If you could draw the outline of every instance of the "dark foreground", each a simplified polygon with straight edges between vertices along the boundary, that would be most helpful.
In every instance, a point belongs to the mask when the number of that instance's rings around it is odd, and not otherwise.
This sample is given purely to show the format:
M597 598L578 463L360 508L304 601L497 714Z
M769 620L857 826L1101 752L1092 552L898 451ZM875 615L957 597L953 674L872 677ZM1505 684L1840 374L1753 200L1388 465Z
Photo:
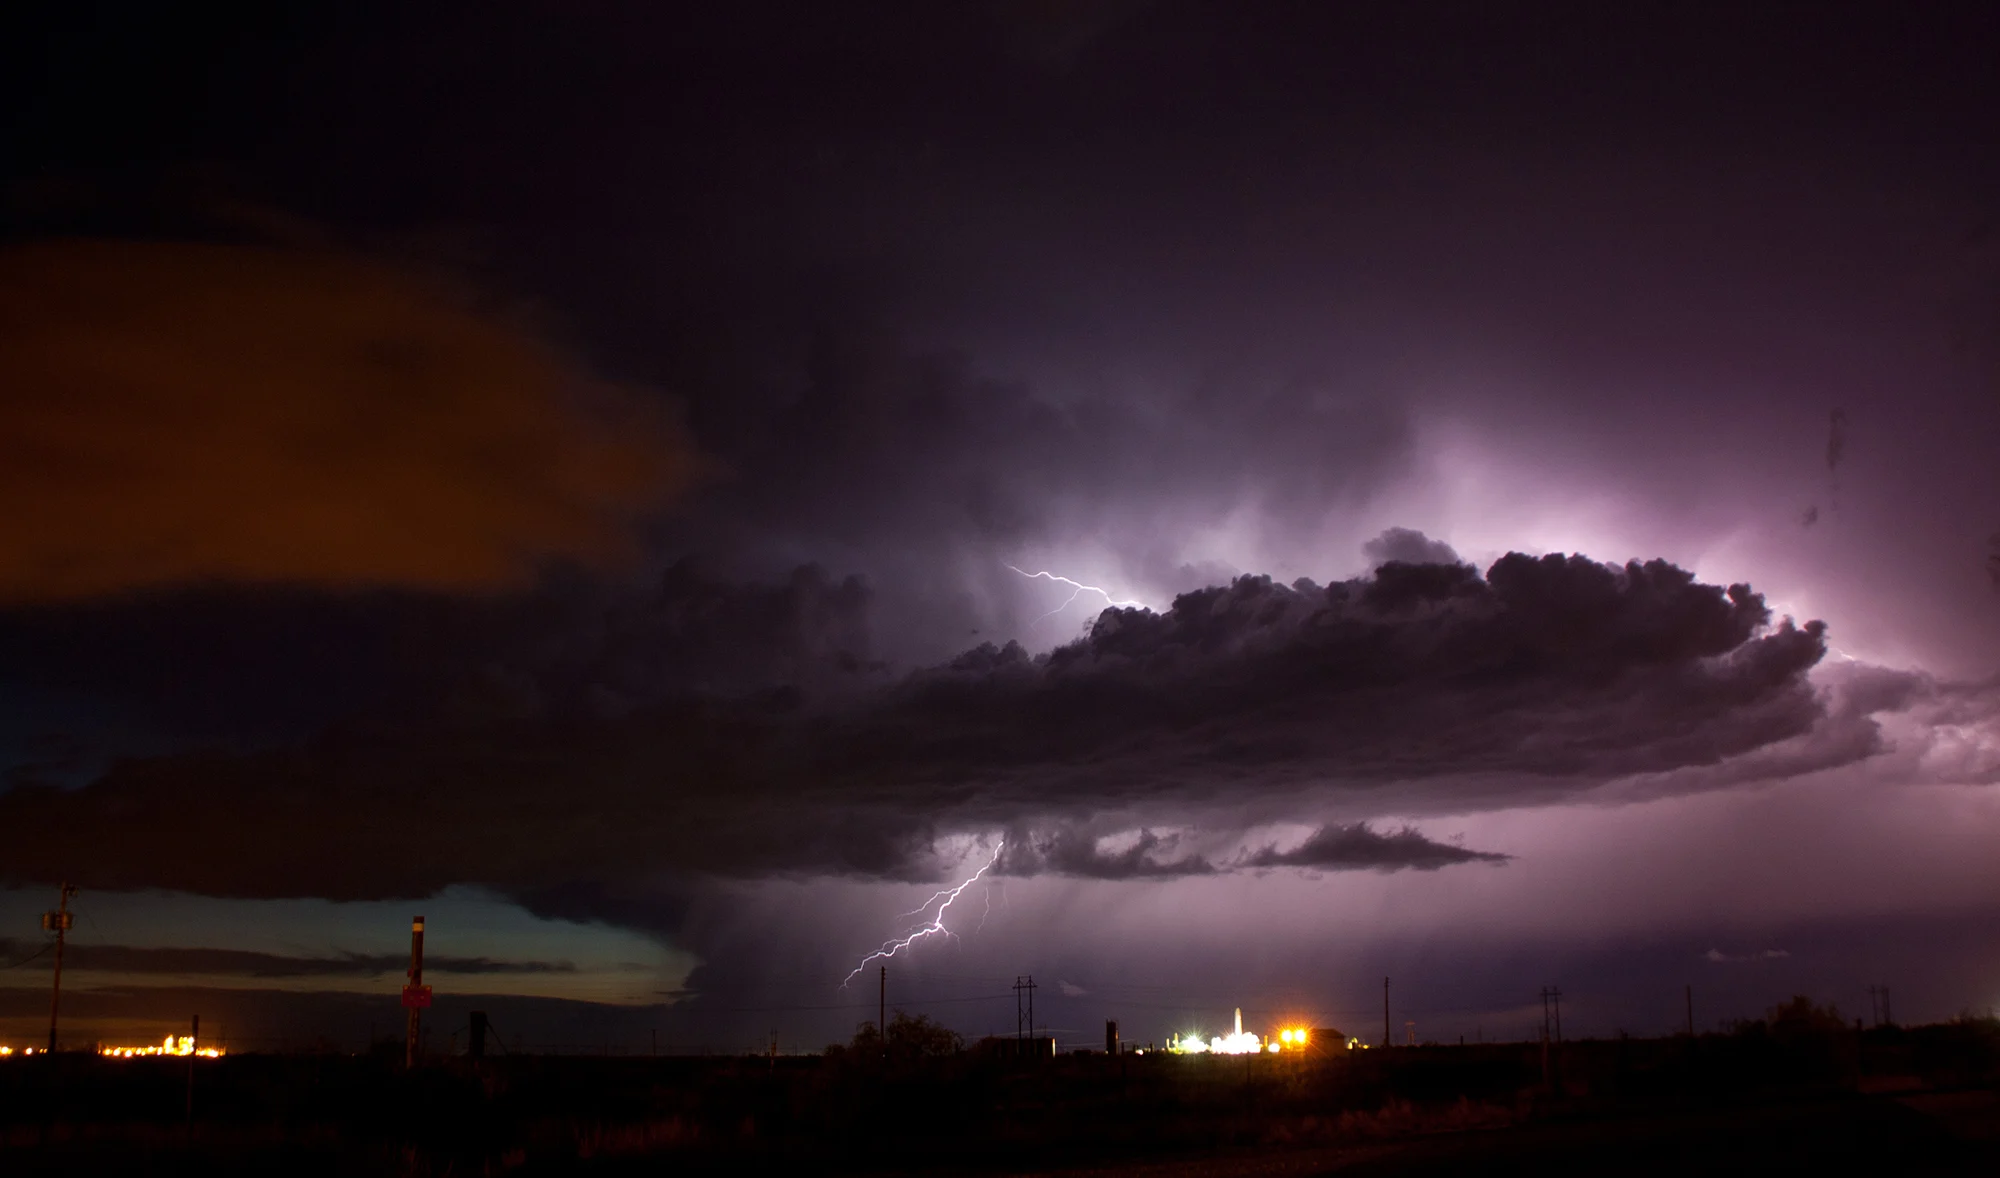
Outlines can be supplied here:
M186 1060L102 1060L87 1056L0 1060L0 1173L11 1175L149 1173L334 1175L653 1174L772 1169L820 1173L1216 1175L1420 1175L1527 1170L1541 1174L1850 1172L2000 1174L2000 1030L1983 1021L1939 1027L1783 1038L1765 1035L1568 1044L1546 1077L1539 1049L1522 1045L1410 1048L1326 1058L1071 1057L1027 1062L971 1053L934 1058L641 1059L556 1057L441 1061L407 1074L385 1057L241 1056L194 1065L194 1118L188 1121Z

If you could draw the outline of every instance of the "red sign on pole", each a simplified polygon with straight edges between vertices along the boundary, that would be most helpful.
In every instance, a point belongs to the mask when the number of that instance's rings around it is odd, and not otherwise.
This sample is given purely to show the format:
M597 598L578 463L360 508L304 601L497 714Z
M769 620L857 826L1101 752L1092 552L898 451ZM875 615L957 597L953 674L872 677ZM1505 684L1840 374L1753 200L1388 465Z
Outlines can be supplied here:
M402 1005L407 1008L418 1009L424 1009L432 1006L432 987L426 984L418 986L405 986L402 991Z

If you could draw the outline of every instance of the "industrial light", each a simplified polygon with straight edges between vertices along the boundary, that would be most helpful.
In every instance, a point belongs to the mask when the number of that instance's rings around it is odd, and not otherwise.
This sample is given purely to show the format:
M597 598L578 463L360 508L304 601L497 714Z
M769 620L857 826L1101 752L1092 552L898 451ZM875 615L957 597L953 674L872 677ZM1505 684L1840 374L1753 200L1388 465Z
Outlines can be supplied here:
M1235 1012L1234 1031L1228 1035L1215 1037L1204 1043L1198 1031L1178 1036L1168 1049L1177 1054L1197 1054L1206 1053L1236 1055L1263 1052L1264 1046L1257 1035L1242 1030L1242 1018L1240 1008ZM1275 1050L1277 1045L1273 1044L1270 1049Z
M167 1035L161 1045L136 1048L128 1047L100 1047L99 1054L114 1058L131 1058L141 1056L195 1056L203 1058L220 1058L225 1052L215 1047L196 1048L193 1036L175 1036Z

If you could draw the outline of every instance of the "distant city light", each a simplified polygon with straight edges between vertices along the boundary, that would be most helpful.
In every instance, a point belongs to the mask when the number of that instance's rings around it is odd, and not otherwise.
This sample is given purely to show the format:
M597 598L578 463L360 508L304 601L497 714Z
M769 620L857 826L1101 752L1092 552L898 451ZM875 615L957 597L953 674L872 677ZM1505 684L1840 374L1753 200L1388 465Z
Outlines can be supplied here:
M168 1034L160 1046L136 1047L122 1047L100 1046L99 1055L112 1058L128 1058L152 1056L191 1056L203 1058L219 1058L225 1053L222 1049L214 1047L196 1048L194 1038L190 1036L176 1036Z

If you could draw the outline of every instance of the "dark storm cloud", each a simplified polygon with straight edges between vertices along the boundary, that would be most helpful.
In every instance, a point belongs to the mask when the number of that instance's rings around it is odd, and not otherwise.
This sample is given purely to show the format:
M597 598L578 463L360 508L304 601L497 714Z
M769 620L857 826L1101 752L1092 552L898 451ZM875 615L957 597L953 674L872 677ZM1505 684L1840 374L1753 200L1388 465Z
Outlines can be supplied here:
M1010 836L995 868L998 874L1010 876L1058 875L1087 879L1141 879L1213 874L1217 867L1201 856L1187 851L1175 857L1176 839L1143 829L1129 845L1117 850L1104 850L1099 835L1082 829L1070 828L1046 833L1018 832Z
M1811 727L1726 760L1636 775L1609 791L1621 800L1692 792L1800 776L1862 761L1890 752L1895 744L1883 731L1884 716L1935 716L1946 701L1978 690L1940 684L1922 674L1843 661L1823 669L1814 680L1819 717ZM1989 699L1968 709L1989 718L1999 711Z
M1388 563L1455 565L1461 563L1459 557L1449 544L1429 538L1421 531L1393 526L1363 545L1363 552L1375 568Z
M1815 679L1823 718L1811 729L1722 763L1633 776L1601 794L1604 801L1621 801L1715 789L1812 774L1866 760L1875 764L1875 779L1887 785L1928 783L1974 786L2000 784L2000 680L1966 683L1942 680L1923 672L1884 668L1843 661L1825 668Z
M46 602L203 581L466 590L525 584L539 562L561 558L597 561L632 555L632 523L690 477L694 462L672 422L642 396L582 376L546 341L428 280L379 262L330 250L103 240L62 240L11 246L0 253L0 515L0 602Z
M1575 557L1508 556L1482 575L1467 566L1387 564L1366 580L1286 587L1256 576L1180 597L1166 614L1106 610L1088 637L1040 657L987 645L888 687L817 696L794 689L740 696L671 696L631 707L538 709L501 699L419 727L381 725L334 731L301 746L251 755L198 754L124 762L81 791L21 787L0 798L0 825L9 835L5 878L241 895L412 896L458 882L486 884L553 909L676 888L696 878L826 874L889 878L934 878L939 836L1009 829L1054 832L1020 844L1002 870L1102 877L1199 873L1227 866L1146 836L1126 844L1081 835L1209 818L1210 831L1253 810L1275 820L1314 804L1485 807L1588 793L1613 778L1727 767L1810 735L1835 714L1896 705L1901 686L1860 684L1833 711L1805 677L1825 650L1821 626L1772 625L1762 600L1744 586L1713 587L1664 562L1611 567ZM1406 835L1334 826L1291 852L1253 852L1250 866L1385 867L1483 858ZM772 602L822 601L814 592L771 591ZM529 669L513 669L524 696L543 690ZM562 687L575 700L593 695L587 675ZM1878 747L1866 742L1837 753L1858 758Z
M1370 869L1387 871L1405 868L1433 870L1449 865L1472 862L1502 863L1511 858L1503 854L1477 851L1429 839L1414 828L1405 827L1392 833L1382 833L1363 823L1321 826L1300 845L1282 852L1273 844L1242 858L1241 866L1254 868L1287 866L1336 870Z
M204 974L267 978L374 976L403 973L410 965L407 956L346 953L314 957L280 955L256 951L183 947L143 947L71 943L65 951L65 964L68 968L132 974ZM430 956L426 958L426 967L439 972L469 974L565 974L577 972L575 964L565 961L511 961L480 957ZM0 957L21 958L35 951L24 942L0 939Z
M728 583L682 560L641 590L567 572L549 576L530 594L486 594L471 600L405 590L345 593L303 588L208 586L0 611L0 698L10 701L0 720L0 783L84 784L117 757L197 749L283 747L335 726L408 732L431 722L587 722L695 693L731 697L763 691L839 692L844 685L882 681L886 674L871 654L870 591L857 577L838 578L804 565L775 583Z
M688 517L667 529L676 543L761 574L795 563L800 554L866 575L897 623L883 635L905 666L931 662L961 647L972 629L1044 645L1051 635L1032 624L1051 604L1008 568L1033 550L1069 545L1082 536L1115 554L1124 576L1170 592L1199 587L1236 571L1213 561L1192 567L1177 546L1189 530L1220 526L1246 510L1256 522L1236 527L1280 536L1308 531L1405 470L1413 444L1410 422L1383 384L1301 376L1286 367L1237 364L1216 372L1191 371L1141 393L1052 389L993 375L964 353L919 350L880 332L844 325L819 331L804 354L777 366L760 351L761 375L745 371L693 398L693 425L724 471L692 500Z
M1037 0L1001 0L990 7L995 19L1017 50L1031 59L1051 67L1066 68L1092 43L1154 6L1155 0L1083 0L1071 3L1053 4Z
M1258 793L1319 782L1376 782L1490 774L1584 780L1719 761L1810 730L1821 711L1804 675L1824 654L1823 626L1770 622L1763 600L1745 586L1709 587L1665 562L1606 567L1580 557L1511 555L1481 575L1467 566L1385 564L1371 579L1288 587L1255 576L1180 597L1166 614L1107 610L1089 636L1037 660L1016 648L979 647L944 667L916 674L834 736L825 771L858 773L879 751L938 787L963 782L979 798L1061 806L1071 793L1098 801L1171 797L1237 783Z
M457 719L478 723L501 716L566 720L619 717L645 705L689 698L736 699L762 692L767 703L795 700L801 690L829 694L882 678L886 671L872 655L871 590L858 576L835 578L816 565L799 566L775 584L722 581L685 559L671 566L645 591L611 587L583 578L554 579L531 596L494 607L453 652L468 672L444 698L441 710Z
M1146 829L1126 838L1108 839L1094 830L1072 826L1050 831L1017 831L1010 833L994 872L1003 876L1057 875L1073 878L1107 880L1160 879L1282 867L1328 870L1430 870L1466 862L1507 862L1508 855L1470 850L1430 839L1411 826L1386 834L1365 823L1320 825L1299 845L1282 851L1273 843L1220 860L1190 849L1191 839Z
M1896 750L1914 761L1911 768L1924 779L1972 785L2000 785L2000 678L1977 684L1945 683L1920 675L1910 677L1908 715L1912 730L1899 733L1905 745Z

